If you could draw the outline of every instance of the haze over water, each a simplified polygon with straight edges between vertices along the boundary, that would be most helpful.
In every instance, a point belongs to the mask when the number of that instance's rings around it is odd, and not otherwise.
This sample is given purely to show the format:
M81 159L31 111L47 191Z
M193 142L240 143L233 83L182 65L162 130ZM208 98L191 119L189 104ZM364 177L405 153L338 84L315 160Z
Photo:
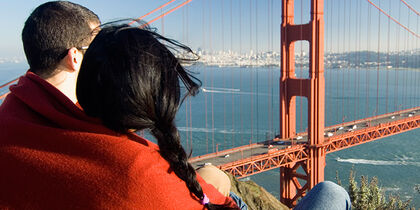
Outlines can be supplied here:
M274 67L252 68L189 66L189 69L199 74L193 74L202 81L204 87L196 97L186 99L181 107L177 117L177 124L182 136L184 147L189 151L191 143L186 141L187 137L193 141L193 157L213 151L212 145L218 144L219 150L254 142L259 142L278 134L279 120L279 87L278 83L280 75L279 69ZM379 84L376 80L378 74L377 70L333 69L325 71L326 85L326 126L337 124L343 120L350 121L401 109L414 107L420 104L419 85L420 71L412 70L379 70ZM381 186L389 193L398 193L404 198L413 197L412 203L416 208L420 208L420 195L414 191L414 184L420 184L420 129L408 132L332 153L327 155L327 165L325 169L325 179L335 181L337 170L344 186L347 187L349 170L354 167L358 180L360 175L377 176ZM277 169L249 177L278 197L279 195L279 170ZM0 64L0 84L7 82L26 72L28 66L24 64ZM306 130L306 99L301 100L298 98L296 102L297 122L296 128L299 132ZM297 76L303 75L308 71L296 69ZM189 115L190 111L190 102L192 116Z

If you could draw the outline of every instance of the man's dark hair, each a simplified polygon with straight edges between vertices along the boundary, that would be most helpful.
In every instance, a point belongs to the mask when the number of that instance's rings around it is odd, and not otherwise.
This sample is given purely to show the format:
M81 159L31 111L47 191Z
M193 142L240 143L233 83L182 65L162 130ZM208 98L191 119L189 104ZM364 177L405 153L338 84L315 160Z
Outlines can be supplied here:
M92 34L91 23L100 23L97 15L88 9L80 5L65 1L54 1L45 3L37 7L31 14L26 21L22 33L22 38L25 54L32 72L45 79L59 73L54 71L60 62L67 54L68 50L72 47L77 47L88 46L91 40Z

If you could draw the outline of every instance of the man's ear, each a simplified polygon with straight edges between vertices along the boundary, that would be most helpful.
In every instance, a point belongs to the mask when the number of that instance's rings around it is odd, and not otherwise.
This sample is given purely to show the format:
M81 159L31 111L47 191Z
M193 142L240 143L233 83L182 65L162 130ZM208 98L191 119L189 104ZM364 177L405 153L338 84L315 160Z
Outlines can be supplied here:
M75 72L75 71L78 72L80 68L83 59L83 55L77 48L73 47L69 49L66 58L66 63L68 70L68 71Z

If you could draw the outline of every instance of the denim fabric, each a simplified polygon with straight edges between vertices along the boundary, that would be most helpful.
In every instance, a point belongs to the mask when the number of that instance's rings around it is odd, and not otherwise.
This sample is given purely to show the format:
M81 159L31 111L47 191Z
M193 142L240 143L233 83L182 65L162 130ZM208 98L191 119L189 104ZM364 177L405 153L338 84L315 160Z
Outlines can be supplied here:
M231 191L229 195L232 199L232 201L233 199L241 210L248 210L248 208L246 204L239 196L232 192Z
M318 184L311 190L309 192L303 199L299 201L297 206L293 210L351 210L351 203L350 198L348 194L345 189L338 185L329 181L325 181Z

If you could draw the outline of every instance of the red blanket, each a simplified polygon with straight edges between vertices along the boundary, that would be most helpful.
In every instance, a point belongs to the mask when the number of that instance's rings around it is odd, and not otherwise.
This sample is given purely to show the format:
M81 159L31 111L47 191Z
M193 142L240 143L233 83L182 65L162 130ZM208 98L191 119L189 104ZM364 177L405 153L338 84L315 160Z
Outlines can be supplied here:
M168 163L159 154L157 145L134 134L120 135L102 126L98 120L89 117L57 89L33 73L28 72L25 76L21 77L18 83L10 88L11 92L0 107L0 208L65 209L204 209L198 199L190 193L184 182L177 177L171 170ZM200 182L205 192L213 203L229 203L236 206L230 199L223 196L213 187L207 184L199 177Z

